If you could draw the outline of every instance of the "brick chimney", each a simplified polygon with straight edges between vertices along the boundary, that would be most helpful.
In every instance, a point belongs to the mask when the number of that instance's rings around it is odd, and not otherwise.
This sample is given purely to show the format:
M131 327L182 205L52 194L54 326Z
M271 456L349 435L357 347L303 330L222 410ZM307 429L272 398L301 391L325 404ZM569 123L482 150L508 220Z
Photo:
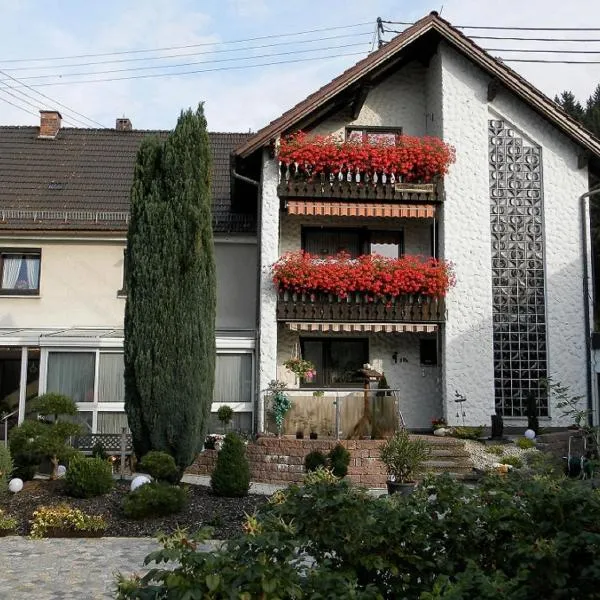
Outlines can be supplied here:
M116 121L116 130L119 131L132 131L132 124L130 120L130 119L124 117L122 118L117 118Z
M62 117L58 111L40 110L40 123L39 138L48 139L54 139L60 130Z

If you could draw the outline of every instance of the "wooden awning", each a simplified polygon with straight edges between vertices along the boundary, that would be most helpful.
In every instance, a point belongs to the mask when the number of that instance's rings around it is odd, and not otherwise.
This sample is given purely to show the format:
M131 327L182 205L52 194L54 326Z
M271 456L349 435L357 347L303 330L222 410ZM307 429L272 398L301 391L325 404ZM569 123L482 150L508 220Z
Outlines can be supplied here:
M437 324L400 323L350 323L328 322L287 322L286 325L291 331L318 332L369 333L432 333L437 331Z
M426 203L412 204L343 202L316 200L288 200L287 205L287 212L291 215L314 216L364 217L387 218L434 218L436 214L436 205Z

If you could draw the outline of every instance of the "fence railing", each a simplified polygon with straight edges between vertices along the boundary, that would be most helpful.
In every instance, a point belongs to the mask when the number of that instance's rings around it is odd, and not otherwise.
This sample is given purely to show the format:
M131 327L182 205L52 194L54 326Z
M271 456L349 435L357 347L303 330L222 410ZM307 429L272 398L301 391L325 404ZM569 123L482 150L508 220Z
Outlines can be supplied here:
M378 301L367 301L365 294L354 293L342 299L332 295L324 294L311 295L283 292L279 294L277 305L277 320L282 321L325 321L396 322L420 322L433 323L445 321L445 303L443 298L419 295L408 295L395 297L388 302Z
M402 413L397 389L366 389L358 387L340 387L334 388L287 389L283 391L293 403L285 417L281 434L286 435L294 435L303 439L381 439L406 426ZM263 391L266 414L266 423L268 431L277 433L277 428L272 416L271 407L271 398L268 391Z
M3 440L5 447L8 447L8 420L14 417L18 414L18 409L4 415L0 418L0 422L3 426Z

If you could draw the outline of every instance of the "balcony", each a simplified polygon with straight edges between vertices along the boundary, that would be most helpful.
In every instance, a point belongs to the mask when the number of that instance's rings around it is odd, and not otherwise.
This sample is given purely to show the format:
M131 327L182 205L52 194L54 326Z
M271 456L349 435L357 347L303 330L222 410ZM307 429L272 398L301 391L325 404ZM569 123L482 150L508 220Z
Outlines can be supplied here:
M296 294L284 291L279 293L277 305L277 320L283 322L314 322L377 323L443 323L445 319L445 303L443 298L421 295L405 295L392 298L387 302L379 301L370 301L368 295L363 293L353 293L344 298L340 298L331 294Z

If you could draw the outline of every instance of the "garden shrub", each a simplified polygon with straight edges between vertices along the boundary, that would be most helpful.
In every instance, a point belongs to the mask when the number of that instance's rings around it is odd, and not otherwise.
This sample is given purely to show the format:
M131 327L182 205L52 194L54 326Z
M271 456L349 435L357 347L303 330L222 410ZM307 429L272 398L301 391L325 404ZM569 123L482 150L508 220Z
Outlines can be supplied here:
M518 456L514 455L510 455L502 458L502 463L505 464L512 466L515 468L519 469L523 467L523 460Z
M127 495L123 502L123 511L126 517L134 519L150 518L170 515L180 512L184 507L187 501L187 495L186 490L180 487L161 482L151 482L141 486Z
M0 445L0 494L4 493L7 489L8 483L12 475L13 467L13 463L11 455L10 450L3 445Z
M600 494L582 482L525 477L515 472L502 477L489 476L473 489L446 476L427 479L411 496L375 498L344 480L315 482L304 486L290 486L246 521L243 533L209 554L195 550L197 542L210 536L209 530L189 539L183 531L162 540L166 549L148 557L157 566L140 579L119 580L119 599L124 600L157 597L181 598L186 592L189 597L238 598L344 598L365 600L402 598L426 600L520 600L532 597L550 600L598 598L600 528L596 520L600 510ZM310 569L306 569L306 555L312 558Z
M20 425L12 429L9 435L9 446L13 461L13 476L20 478L24 481L32 480L34 477L43 458L42 454L37 447L37 440L44 432L44 424L37 421L27 420Z
M325 468L327 465L327 458L321 451L316 450L309 453L305 456L304 465L306 471L309 472L317 470L319 468Z
M55 506L47 507L40 507L34 512L31 524L30 537L34 538L55 537L86 537L86 533L91 537L102 535L107 525L102 515L89 515L79 509L71 507L65 504Z
M492 445L485 448L485 452L489 454L492 454L498 456L502 456L504 453L504 449L502 446L498 445Z
M102 495L107 493L114 487L114 480L112 474L112 468L108 462L99 458L79 456L70 461L65 478L65 491L70 496L78 498L89 498Z
M348 471L348 467L350 463L350 453L345 447L338 443L328 454L328 463L334 475L341 478L345 477Z
M565 465L561 459L549 453L538 451L540 452L530 452L525 454L524 457L527 467L536 474L548 477L552 477L562 479L564 476Z
M0 534L8 532L14 532L18 526L18 520L15 518L7 514L0 507Z
M222 447L217 457L216 465L211 476L211 487L214 493L219 496L230 497L238 497L247 496L250 484L250 473L249 464L246 455L246 448L244 443L239 436L233 433L230 433L225 436Z
M108 456L104 448L103 444L99 441L97 441L92 448L91 454L93 458L98 458L103 460L107 460Z
M168 453L160 451L152 451L143 456L138 466L138 470L143 473L146 473L156 480L175 484L179 482L182 474L178 468L173 457Z
M530 449L535 447L536 445L535 441L524 437L520 438L518 438L515 442L515 444L518 448L523 449Z
M483 427L481 426L472 427L468 426L457 426L452 428L452 436L461 439L476 440L480 439L483 433Z

